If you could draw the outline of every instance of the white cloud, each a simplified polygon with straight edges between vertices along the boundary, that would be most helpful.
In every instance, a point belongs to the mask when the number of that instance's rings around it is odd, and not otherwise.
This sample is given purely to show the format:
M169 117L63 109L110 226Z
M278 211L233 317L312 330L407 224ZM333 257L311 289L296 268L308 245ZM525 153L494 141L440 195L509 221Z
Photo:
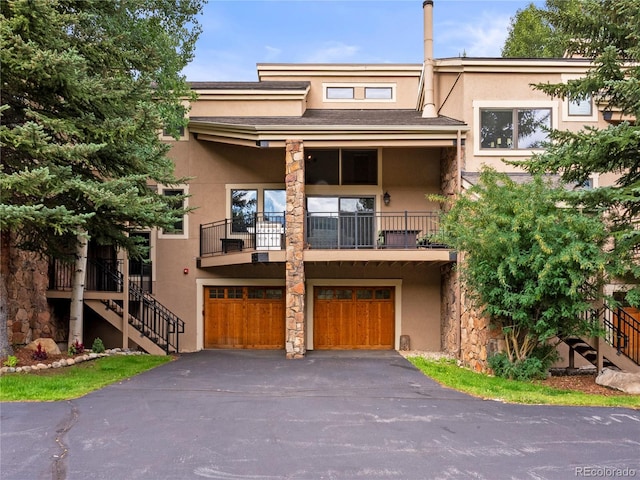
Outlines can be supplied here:
M278 48L269 46L270 45L265 45L266 55L264 61L269 62L271 62L275 60L279 57L282 52L282 50Z
M214 50L199 50L198 54L195 58L182 72L186 77L188 81L257 81L256 60L250 56L242 56Z
M453 57L465 54L470 57L500 57L502 48L507 35L511 17L507 15L491 15L485 12L480 18L471 23L451 23L443 24L437 40L442 53L435 56Z
M341 42L330 41L332 42L325 42L321 47L305 56L302 62L309 63L321 63L344 62L348 61L356 55L360 49L360 47L353 45L347 45Z

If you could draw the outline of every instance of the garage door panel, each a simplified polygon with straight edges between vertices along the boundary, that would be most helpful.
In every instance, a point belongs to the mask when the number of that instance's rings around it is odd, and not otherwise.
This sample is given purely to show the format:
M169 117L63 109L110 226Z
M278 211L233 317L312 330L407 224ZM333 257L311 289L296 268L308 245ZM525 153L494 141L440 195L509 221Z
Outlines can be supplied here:
M314 348L319 349L392 349L394 345L394 327L395 323L394 310L393 287L360 287L356 288L326 287L317 287L314 291Z
M279 349L284 348L285 327L284 304L284 291L282 287L271 287L267 289L260 287L207 287L205 292L204 343L204 348L230 348Z

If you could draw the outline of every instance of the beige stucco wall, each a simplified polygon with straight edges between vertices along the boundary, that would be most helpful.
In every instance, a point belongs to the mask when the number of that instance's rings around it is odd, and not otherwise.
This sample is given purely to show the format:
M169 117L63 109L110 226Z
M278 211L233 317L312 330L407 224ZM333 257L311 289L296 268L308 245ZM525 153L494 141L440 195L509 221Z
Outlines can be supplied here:
M384 206L383 211L401 212L405 210L424 211L435 210L439 208L439 204L426 200L426 194L440 193L440 149L410 148L385 148L382 152L382 190L388 192L391 196L391 202L388 208Z
M189 113L190 117L209 116L301 116L304 112L306 105L303 99L280 100L276 99L257 99L249 97L248 98L231 100L223 99L200 100L191 104L191 109Z

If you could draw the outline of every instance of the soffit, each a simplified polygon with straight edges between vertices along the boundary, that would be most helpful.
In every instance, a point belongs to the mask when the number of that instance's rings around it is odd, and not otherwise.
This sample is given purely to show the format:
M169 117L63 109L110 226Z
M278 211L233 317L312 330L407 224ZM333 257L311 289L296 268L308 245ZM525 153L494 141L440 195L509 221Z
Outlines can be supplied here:
M215 141L236 140L253 144L261 141L265 142L282 142L288 139L301 138L307 141L405 141L429 143L435 141L444 140L449 141L457 138L460 132L466 132L469 128L466 123L447 117L423 118L420 112L413 110L352 110L348 109L322 110L307 109L301 117L190 117L189 132L197 134L199 139ZM270 146L280 146L279 143Z

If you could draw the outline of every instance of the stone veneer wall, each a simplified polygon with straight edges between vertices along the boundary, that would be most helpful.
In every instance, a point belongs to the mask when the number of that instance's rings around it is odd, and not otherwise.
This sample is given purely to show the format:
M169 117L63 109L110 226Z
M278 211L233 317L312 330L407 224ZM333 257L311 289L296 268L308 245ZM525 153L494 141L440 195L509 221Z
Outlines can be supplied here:
M450 355L457 356L459 352L460 340L459 316L458 287L458 275L454 264L450 263L441 267L441 347L442 351Z
M38 338L52 338L56 341L60 340L59 336L64 334L63 329L59 328L54 319L46 297L48 286L48 261L30 252L20 250L3 242L2 247L3 264L1 274L3 275L7 288L7 323L8 343L14 345L24 345Z
M287 203L286 210L286 331L285 345L286 357L290 359L303 358L306 352L305 335L305 273L303 256L304 252L304 196L305 192L304 157L304 148L302 140L286 140L286 173L285 178Z
M481 314L463 290L461 305L461 345L460 360L467 366L476 371L483 372L490 372L487 360L491 354L505 349L505 343L501 330L493 328L489 325L489 319Z
M460 347L460 342L458 284L458 275L454 263L441 266L441 350L449 354L458 355ZM459 187L457 157L457 149L454 147L441 149L440 168L440 181L442 194L448 197L453 197L458 193ZM446 203L442 208L447 208Z

